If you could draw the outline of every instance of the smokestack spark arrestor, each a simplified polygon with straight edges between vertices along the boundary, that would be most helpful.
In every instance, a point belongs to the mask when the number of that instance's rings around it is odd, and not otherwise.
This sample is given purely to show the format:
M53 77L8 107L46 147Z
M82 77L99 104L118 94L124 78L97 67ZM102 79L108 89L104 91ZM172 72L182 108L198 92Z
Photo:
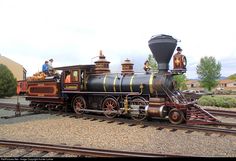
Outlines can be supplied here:
M148 41L149 47L152 52L153 56L157 62L158 64L158 69L160 73L164 73L168 72L169 68L169 63L172 56L177 45L177 40L172 37L172 36L162 34L160 35L152 36L150 40Z

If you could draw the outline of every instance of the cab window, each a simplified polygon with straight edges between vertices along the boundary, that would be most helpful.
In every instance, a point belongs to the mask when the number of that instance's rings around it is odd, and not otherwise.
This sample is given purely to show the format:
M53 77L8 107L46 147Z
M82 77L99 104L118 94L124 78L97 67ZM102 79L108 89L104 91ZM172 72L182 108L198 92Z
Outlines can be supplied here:
M71 76L69 75L71 75L70 72L71 71L65 71L65 75L64 82L67 83L71 83Z
M78 80L79 73L78 75L78 71L73 71L72 74L72 81L74 82L78 82L79 78Z

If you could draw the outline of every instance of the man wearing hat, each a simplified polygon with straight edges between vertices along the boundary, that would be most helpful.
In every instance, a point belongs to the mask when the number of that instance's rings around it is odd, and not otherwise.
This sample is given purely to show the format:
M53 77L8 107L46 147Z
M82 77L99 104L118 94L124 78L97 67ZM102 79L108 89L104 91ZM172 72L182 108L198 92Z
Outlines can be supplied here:
M149 70L150 72L151 66L150 68L149 61L147 59L144 64L144 70L148 73Z
M48 69L51 76L54 72L54 70L52 64L53 63L53 59L50 59L48 65Z
M185 56L183 55L182 54L182 49L179 47L177 47L177 52L173 57L174 70L175 69L186 69L187 61Z

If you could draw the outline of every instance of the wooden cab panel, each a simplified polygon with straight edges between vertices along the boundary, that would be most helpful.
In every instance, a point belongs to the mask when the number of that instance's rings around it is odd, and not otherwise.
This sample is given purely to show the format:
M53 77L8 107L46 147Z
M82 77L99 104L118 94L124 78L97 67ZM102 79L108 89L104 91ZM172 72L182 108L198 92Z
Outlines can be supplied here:
M50 97L58 97L60 94L60 83L55 81L56 80L44 80L40 81L29 81L28 84L27 95L30 96L39 96L43 97L41 96Z
M80 84L78 83L65 83L64 86L64 90L68 90L67 91L69 90L70 91L80 91Z

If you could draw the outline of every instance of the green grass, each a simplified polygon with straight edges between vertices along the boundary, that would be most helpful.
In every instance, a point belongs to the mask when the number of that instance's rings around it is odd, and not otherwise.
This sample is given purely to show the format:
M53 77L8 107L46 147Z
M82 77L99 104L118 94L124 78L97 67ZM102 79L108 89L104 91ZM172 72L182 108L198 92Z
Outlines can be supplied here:
M196 102L200 105L205 106L213 106L220 107L231 108L236 107L236 98L224 96L203 96Z

